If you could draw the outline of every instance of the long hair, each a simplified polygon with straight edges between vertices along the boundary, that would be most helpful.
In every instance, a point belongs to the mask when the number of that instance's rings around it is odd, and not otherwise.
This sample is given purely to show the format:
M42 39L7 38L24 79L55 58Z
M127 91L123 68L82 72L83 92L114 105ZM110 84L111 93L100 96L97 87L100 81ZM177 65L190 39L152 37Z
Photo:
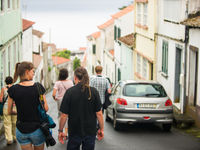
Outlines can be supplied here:
M17 80L19 76L21 81L24 77L26 70L30 70L29 71L34 68L34 65L30 62L25 61L20 63L16 63L14 77L14 82L13 80L14 84Z
M89 84L89 76L86 69L82 67L78 67L75 71L74 73L75 75L80 81L82 88L82 92L84 92L87 88L89 91L89 97L88 98L90 101L91 97L91 90Z

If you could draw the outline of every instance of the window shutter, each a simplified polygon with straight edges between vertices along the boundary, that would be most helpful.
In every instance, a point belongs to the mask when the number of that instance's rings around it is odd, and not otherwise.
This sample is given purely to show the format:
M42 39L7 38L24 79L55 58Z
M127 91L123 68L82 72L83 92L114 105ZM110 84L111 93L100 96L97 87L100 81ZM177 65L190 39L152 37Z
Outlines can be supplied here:
M121 36L121 30L122 29L118 28L118 38L122 37Z
M162 72L164 72L164 41L162 44Z
M114 26L114 40L116 40L117 36L117 28L118 27Z
M96 54L96 45L93 45L93 54Z
M166 43L166 74L168 74L168 43Z
M118 69L118 81L122 80L121 79L121 72L119 68Z

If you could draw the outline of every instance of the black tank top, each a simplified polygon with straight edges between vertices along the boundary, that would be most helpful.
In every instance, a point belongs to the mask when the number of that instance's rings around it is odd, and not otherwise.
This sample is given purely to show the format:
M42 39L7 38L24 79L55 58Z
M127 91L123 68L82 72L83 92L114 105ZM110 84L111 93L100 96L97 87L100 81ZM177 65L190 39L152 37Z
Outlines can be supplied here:
M34 131L39 128L40 121L39 116L38 108L39 102L39 94L36 86L35 85L35 84L31 86L24 86L17 84L12 86L8 89L8 93L10 97L14 100L17 108L17 123L16 125L19 130L23 133L30 133ZM40 84L38 85L41 86L42 94L46 93L44 87Z

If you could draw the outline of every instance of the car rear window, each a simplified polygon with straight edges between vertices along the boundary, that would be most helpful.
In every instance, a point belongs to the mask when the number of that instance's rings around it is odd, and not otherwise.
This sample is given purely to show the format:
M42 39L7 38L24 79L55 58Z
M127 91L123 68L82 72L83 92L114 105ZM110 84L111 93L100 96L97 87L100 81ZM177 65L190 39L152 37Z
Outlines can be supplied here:
M160 84L138 83L131 83L133 84L128 84L124 86L123 93L123 95L127 96L136 97L166 97L167 95L164 89Z

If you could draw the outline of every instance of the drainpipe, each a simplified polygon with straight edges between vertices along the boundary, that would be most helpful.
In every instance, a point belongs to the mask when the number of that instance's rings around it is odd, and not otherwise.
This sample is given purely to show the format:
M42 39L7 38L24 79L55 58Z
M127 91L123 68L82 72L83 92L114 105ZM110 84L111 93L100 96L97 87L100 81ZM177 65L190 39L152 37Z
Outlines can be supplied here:
M183 110L182 108L181 112L183 115L186 111L187 100L186 93L186 82L187 78L186 80L187 76L187 50L189 38L189 27L187 26L185 26L185 52L184 63L185 61L184 70L184 91L183 106ZM187 0L186 5L186 16L188 19L188 5L189 1Z

